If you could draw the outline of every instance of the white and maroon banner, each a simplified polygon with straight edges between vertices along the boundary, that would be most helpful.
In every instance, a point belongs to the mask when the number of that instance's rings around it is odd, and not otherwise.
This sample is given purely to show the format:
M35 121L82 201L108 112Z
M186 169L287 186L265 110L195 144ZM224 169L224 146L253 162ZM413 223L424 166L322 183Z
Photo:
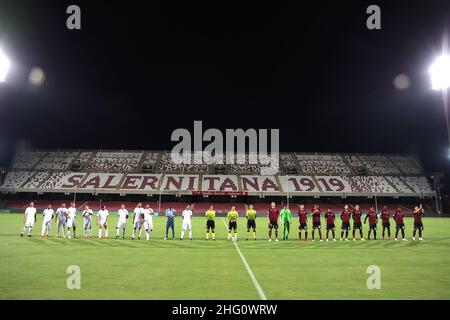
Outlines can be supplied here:
M46 189L69 189L76 188L81 181L85 177L86 173L74 172L55 172L49 176L39 188Z
M201 191L209 191L232 192L236 192L240 191L239 189L238 180L236 175L203 175Z
M323 192L336 193L346 193L357 192L352 189L351 178L344 176L315 176L315 180L317 181L317 184Z
M312 176L279 176L279 179L282 186L284 192L294 193L297 192L320 192L320 191L315 182Z
M199 182L199 175L185 175L169 174L165 174L160 187L160 191L194 191L198 190Z
M118 189L120 183L124 174L110 173L112 174L106 173L91 173L80 183L79 188L84 189L106 189L104 190Z
M248 175L240 176L241 188L242 191L251 192L277 192L282 191L276 177L274 176L262 176Z
M390 180L383 176L325 176L321 175L311 176L301 175L285 176L242 175L175 174L137 174L115 173L85 173L64 171L45 174L44 170L24 175L13 171L8 179L7 189L15 189L19 192L24 191L40 191L47 192L51 190L58 191L75 190L84 191L97 190L112 193L140 192L144 193L172 193L181 192L199 195L247 195L287 193L302 195L327 194L365 194L369 193L386 194L419 194L426 195L434 193L425 177L394 177L398 180ZM17 187L12 187L15 181L17 181Z
M126 191L130 190L153 191L157 191L162 175L160 174L127 174L121 184L120 190Z
M157 191L162 174L130 174L108 173L90 173L68 172L58 172L52 174L41 186L42 189L75 189L75 188L83 190L116 190L125 192L130 190L153 191Z

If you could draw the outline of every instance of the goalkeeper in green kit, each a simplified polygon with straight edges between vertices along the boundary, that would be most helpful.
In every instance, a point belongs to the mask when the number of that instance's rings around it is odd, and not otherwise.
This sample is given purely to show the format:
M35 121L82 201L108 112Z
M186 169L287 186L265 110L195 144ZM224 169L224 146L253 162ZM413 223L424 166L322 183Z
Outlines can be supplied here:
M292 216L290 209L289 209L287 204L284 204L284 206L282 210L280 212L280 217L282 228L282 234L283 240L287 240L289 236L291 220Z

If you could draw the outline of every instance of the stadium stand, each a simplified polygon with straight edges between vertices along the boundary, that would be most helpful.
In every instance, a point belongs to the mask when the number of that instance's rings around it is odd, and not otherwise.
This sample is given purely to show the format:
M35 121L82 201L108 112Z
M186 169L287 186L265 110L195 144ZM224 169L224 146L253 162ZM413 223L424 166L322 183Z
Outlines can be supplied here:
M402 178L409 187L416 193L421 193L425 194L427 193L431 193L432 191L430 184L427 178L425 177L411 177L403 176Z
M340 155L297 155L298 162L303 173L308 174L349 174L351 171L349 167L345 163Z
M256 174L260 173L261 167L261 165L257 164L244 164L240 165L238 164L234 164L230 166L230 172L236 174Z
M54 172L44 181L40 187L44 189L57 189L65 187L63 186L70 183L69 182L66 178L73 176L73 173L68 171L60 171L58 172Z
M378 176L354 176L350 178L352 179L353 183L357 188L352 189L356 192L371 193L391 193L395 194L397 192L389 183L384 177Z
M323 192L334 192L349 193L354 192L354 189L352 189L352 182L349 177L343 176L315 176L315 179L320 186Z
M387 156L375 155L363 155L358 157L367 169L370 174L378 175L381 174L401 174L401 172L398 168Z
M97 173L90 173L86 175L82 182L80 182L79 188L92 188L94 189L102 187L105 189L116 189L119 183L122 179L123 175L122 173L101 173L95 172Z
M47 171L43 171L39 172L36 172L23 186L23 188L28 189L32 189L39 188L46 180L51 174Z
M11 169L18 169L29 170L33 169L36 164L45 156L46 152L40 151L19 151L16 155L12 163Z
M140 160L143 155L143 152L98 152L84 165L84 169L88 171L92 171L111 172L136 171L138 167Z
M159 155L159 152L146 152L144 155L143 161L143 165L148 165L152 166L155 165Z
M93 156L94 157L96 153L97 152L87 151L83 151L85 152L80 152L79 156L78 156L75 161L80 164L81 164L82 167L89 163Z
M289 154L280 154L280 157L282 166L286 167L287 168L294 168L298 165L297 164L295 160L293 155Z
M386 176L385 179L390 182L393 187L400 193L410 193L415 191L410 188L409 188L401 178L402 177L392 176Z
M261 170L263 166L259 159L256 155L241 154L237 154L235 158L235 163L234 163L230 165L230 173L235 174L260 174Z
M48 153L45 157L43 157L41 161L37 163L34 169L39 170L67 170L70 166L75 158L78 156L79 152L67 152L53 151Z
M49 158L45 158L35 166L35 169L40 170L67 170L74 159L73 157L63 158L65 157L47 157Z
M411 174L418 175L423 173L421 166L418 160L413 157L407 157L409 156L404 157L398 156L391 156L390 158L395 165L405 174L409 175Z
M173 173L207 173L208 168L208 164L194 164L194 158L193 154L191 159L193 164L179 164L171 162L171 155L169 152L165 152L162 156L159 166L159 170L162 172Z
M160 208L161 214L164 214L165 210L169 208L175 209L175 210L179 215L185 209L187 205L192 205L192 203L188 202L176 202L166 201L162 203ZM156 203L155 208L158 208L158 204L157 205Z
M345 195L366 196L373 194L396 196L433 196L434 192L417 157L412 155L325 154L306 154L284 153L280 155L281 170L270 175L262 175L262 169L267 168L267 164L251 154L236 154L236 160L242 160L242 164L225 164L219 168L214 162L197 164L177 164L172 162L170 152L164 151L47 150L23 150L17 152L7 172L1 188L3 192L46 192L65 193L72 190L86 193L98 190L113 194L128 193L154 194L160 192L171 194L182 191L184 196L195 191L202 192L240 192L249 195L283 195L290 193L307 196L328 195L340 196ZM215 181L203 179L215 171L220 172ZM168 175L174 175L169 184L167 180Z
M5 188L18 188L20 187L32 176L33 172L27 171L9 171L6 176L6 177L2 186Z
M351 169L352 168L355 173L360 172L365 168L363 164L356 155L351 155L345 154L347 155L343 155L343 161L348 163Z

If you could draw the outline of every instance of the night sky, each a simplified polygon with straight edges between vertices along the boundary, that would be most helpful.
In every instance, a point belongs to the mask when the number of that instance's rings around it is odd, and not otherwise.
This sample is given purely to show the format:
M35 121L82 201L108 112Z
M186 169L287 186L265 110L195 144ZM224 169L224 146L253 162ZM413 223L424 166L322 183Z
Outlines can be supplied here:
M170 149L175 144L170 141L171 131L180 127L192 130L194 120L202 120L205 128L280 128L280 151L317 152L358 152L419 153L428 170L447 170L447 138L443 108L439 93L430 89L428 68L434 57L440 53L445 32L450 33L450 1L328 1L300 2L294 7L275 0L271 3L239 1L237 5L224 1L211 1L197 4L163 1L130 1L115 3L108 1L0 1L0 46L11 59L13 64L7 83L0 83L0 164L6 165L16 147L132 149ZM66 7L71 4L80 5L82 13L82 30L73 32L66 28ZM366 8L370 3L381 6L381 30L370 31L366 27ZM37 89L28 83L28 74L35 65L46 72L45 84ZM394 89L393 80L400 73L408 75L411 83L407 90Z

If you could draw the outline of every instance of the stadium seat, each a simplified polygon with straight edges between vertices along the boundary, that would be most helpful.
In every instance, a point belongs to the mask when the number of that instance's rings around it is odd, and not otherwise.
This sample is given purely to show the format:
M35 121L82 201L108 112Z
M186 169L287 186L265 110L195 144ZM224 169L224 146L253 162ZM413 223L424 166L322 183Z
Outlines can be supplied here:
M345 163L340 155L307 155L303 154L301 155L297 155L298 162L303 173L308 174L349 174L351 171L349 167Z

